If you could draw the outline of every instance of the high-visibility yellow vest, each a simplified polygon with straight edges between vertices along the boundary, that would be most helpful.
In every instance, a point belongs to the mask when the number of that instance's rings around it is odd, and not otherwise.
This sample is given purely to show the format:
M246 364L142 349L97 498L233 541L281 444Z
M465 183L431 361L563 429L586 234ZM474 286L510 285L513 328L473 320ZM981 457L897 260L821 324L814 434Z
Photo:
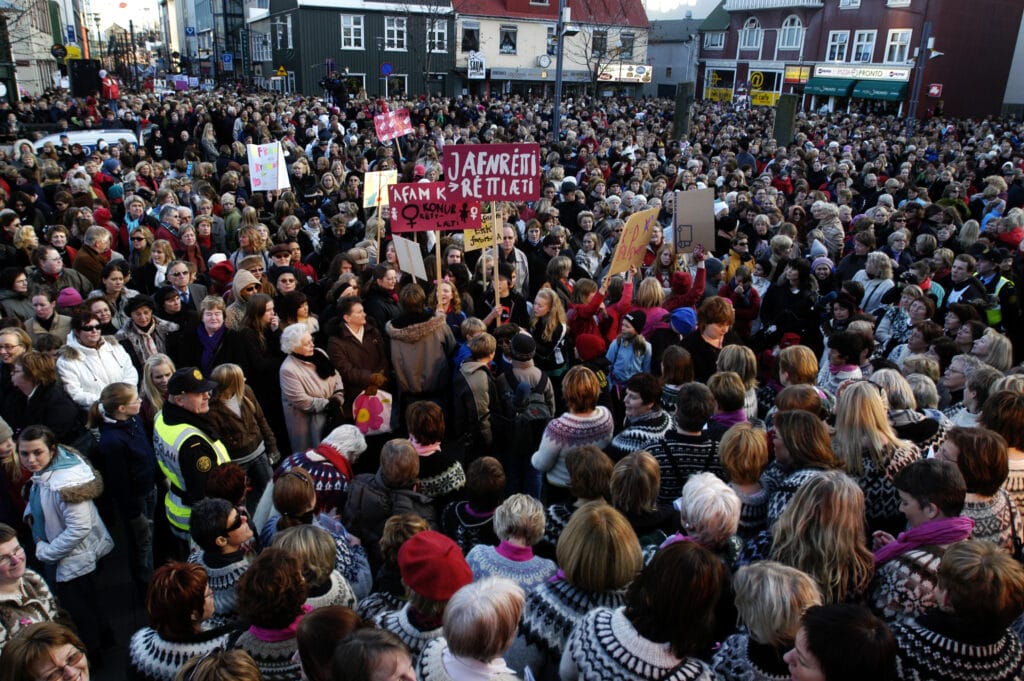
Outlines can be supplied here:
M230 456L225 446L218 440L211 440L204 432L189 424L170 425L165 424L162 411L156 417L154 425L154 447L159 467L172 485L165 496L166 511L169 522L175 527L185 532L189 531L190 525L191 507L186 504L182 498L182 494L186 489L181 469L179 455L181 445L190 437L195 436L205 441L216 452L216 465L223 465L230 462Z
M1000 276L996 284L994 293L996 304L992 307L986 310L986 321L990 327L998 327L1002 321L1002 316L1001 303L999 300L999 295L1003 287L1011 282L1004 277Z

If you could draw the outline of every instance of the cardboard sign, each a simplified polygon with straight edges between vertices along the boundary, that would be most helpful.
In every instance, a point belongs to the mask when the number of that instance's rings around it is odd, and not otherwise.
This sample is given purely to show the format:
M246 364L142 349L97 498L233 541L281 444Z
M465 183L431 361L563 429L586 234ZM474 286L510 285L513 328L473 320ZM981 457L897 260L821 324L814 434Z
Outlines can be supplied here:
M374 122L377 139L381 142L384 142L407 135L413 132L410 115L408 109L400 109L393 111L388 111L374 116Z
M617 245L608 274L613 275L625 272L632 266L639 266L643 261L646 250L649 244L653 227L657 225L657 219L660 208L652 208L631 215L625 225L620 239Z
M714 246L716 232L714 214L715 189L683 191L675 191L675 211L673 217L673 236L676 253L692 252L692 246L699 243L711 250Z
M537 200L540 196L540 149L538 144L481 144L477 145L445 145L442 154L442 166L450 190L460 192L463 196L480 200L515 201Z
M252 145L247 145L247 154L249 165L251 191L265 191L276 190L290 187L283 151L279 142L269 143L270 144Z
M387 188L391 185L396 183L398 179L398 175L397 170L393 170L368 172L364 174L364 185L363 208L384 207L388 207L388 193Z
M477 250L484 248L490 248L494 246L494 223L492 219L492 214L488 213L484 215L479 228L474 230L466 230L463 232L464 240L464 246L463 250L466 252Z
M447 231L460 229L471 230L479 230L481 223L481 210L479 201L465 199L461 195L449 192L446 183L442 182L400 183L389 186L389 209L392 231L398 232L443 230Z
M405 272L425 281L427 280L425 265L418 242L395 235L393 238L393 243L396 253L401 271Z

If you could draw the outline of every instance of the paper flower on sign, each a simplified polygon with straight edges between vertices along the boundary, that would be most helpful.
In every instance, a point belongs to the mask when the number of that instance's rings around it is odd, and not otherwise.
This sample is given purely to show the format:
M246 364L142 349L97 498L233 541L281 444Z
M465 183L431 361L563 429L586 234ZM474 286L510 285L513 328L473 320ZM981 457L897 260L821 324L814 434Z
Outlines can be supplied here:
M355 400L353 406L353 412L356 427L365 435L380 428L383 424L383 414L384 408L380 398L375 395L369 396L364 393L359 395Z

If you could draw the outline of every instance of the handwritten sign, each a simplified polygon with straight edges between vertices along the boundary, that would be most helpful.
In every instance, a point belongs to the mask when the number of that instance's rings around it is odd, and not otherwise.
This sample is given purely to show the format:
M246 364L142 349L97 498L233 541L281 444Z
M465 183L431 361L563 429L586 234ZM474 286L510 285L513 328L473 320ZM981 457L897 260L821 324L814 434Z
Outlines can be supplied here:
M382 207L388 207L388 193L387 188L391 185L396 183L398 179L398 175L397 170L393 170L368 172L364 174L364 185L363 208Z
M466 252L493 247L495 234L494 231L494 225L491 212L484 215L479 228L474 230L466 230L463 232L464 240L464 251Z
M408 273L422 280L427 281L425 265L419 244L415 241L395 235L393 239L393 243L401 271Z
M420 183L402 183L389 185L389 209L392 231L397 232L441 230L446 231L459 229L476 230L481 226L481 210L479 201L465 199L459 194L449 191L445 182Z
M407 135L413 132L410 115L408 109L399 109L399 110L383 112L374 116L374 122L376 134L379 141L384 142Z
M621 237L617 245L609 271L610 275L626 272L630 267L640 265L643 261L645 252L650 241L652 229L657 223L659 208L653 208L632 214L626 223Z
M691 252L694 244L701 244L713 248L716 234L714 212L715 189L683 191L675 191L675 209L673 217L672 235L677 253Z
M286 188L290 187L283 151L279 142L256 145L251 144L247 145L247 154L249 165L251 191L268 191Z
M478 145L446 145L443 150L442 165L450 191L459 191L463 196L480 200L518 201L539 199L540 193L540 150L538 144L482 144Z

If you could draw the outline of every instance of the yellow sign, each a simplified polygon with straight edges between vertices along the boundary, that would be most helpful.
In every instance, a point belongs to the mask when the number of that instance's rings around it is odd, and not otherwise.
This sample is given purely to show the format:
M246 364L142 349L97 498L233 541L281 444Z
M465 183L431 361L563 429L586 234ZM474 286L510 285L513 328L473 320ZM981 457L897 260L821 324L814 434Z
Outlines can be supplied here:
M276 75L279 77L285 77L287 76L287 72L283 65L279 67L277 71L276 70Z
M494 224L492 218L493 213L487 212L482 215L481 228L476 230L464 230L464 251L468 252L485 248L492 247L494 243Z
M625 272L632 266L642 264L651 237L652 229L657 223L657 219L660 209L654 208L632 214L625 225L619 242L616 247L612 262L609 268L609 274L613 275Z
M810 66L786 66L784 74L784 79L785 83L806 83L810 76Z
M768 92L759 91L751 93L751 103L756 106L775 106L779 98L779 94L774 92Z
M76 45L66 45L67 53L66 59L82 59L82 51L80 47Z
M733 98L733 93L731 88L708 88L705 95L705 99L712 101L725 102L731 102Z

